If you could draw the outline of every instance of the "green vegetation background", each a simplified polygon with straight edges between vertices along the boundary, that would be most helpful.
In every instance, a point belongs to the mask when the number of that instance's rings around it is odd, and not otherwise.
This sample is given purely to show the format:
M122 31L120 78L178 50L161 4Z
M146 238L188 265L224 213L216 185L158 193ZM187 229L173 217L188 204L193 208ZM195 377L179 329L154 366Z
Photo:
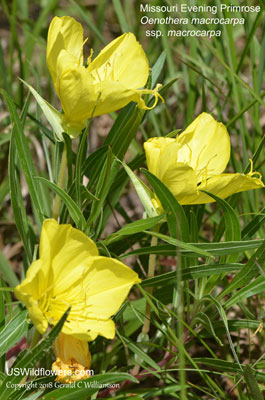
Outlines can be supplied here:
M140 20L139 1L127 0L76 1L72 0L12 1L0 0L0 81L2 96L0 100L1 129L0 134L0 264L1 276L0 307L0 365L1 399L92 399L100 397L122 399L129 397L133 399L262 399L264 395L265 372L263 320L265 297L264 189L237 194L225 201L207 205L178 207L161 183L149 180L150 187L163 196L168 213L160 231L164 235L152 251L157 255L156 277L145 280L152 237L150 233L158 220L143 221L143 209L125 171L113 156L124 159L138 175L144 177L138 168L146 166L142 143L151 136L163 136L175 130L185 128L201 111L207 111L228 127L232 143L232 153L228 171L248 172L250 168L249 158L253 159L254 169L265 175L264 127L265 123L264 100L265 30L265 15L262 1L250 2L263 7L259 14L244 14L245 24L234 27L227 25L220 26L222 36L211 40L194 38L167 38L165 25L157 26L165 36L158 38L147 38ZM139 273L144 281L133 292L115 318L118 334L113 342L100 338L90 345L95 375L89 382L120 383L120 390L98 389L93 387L45 389L40 384L52 382L52 378L34 378L38 388L13 390L12 385L21 382L21 377L5 376L6 353L10 357L8 365L15 361L17 366L30 367L39 365L50 368L52 357L51 347L63 321L31 350L23 350L23 336L30 338L32 327L22 306L12 295L13 288L23 277L37 250L42 219L52 216L52 200L55 196L62 144L55 141L50 127L27 90L17 78L22 78L33 85L41 95L59 109L60 105L54 91L45 60L47 30L51 19L55 15L70 15L81 21L88 39L84 50L87 57L92 46L95 54L106 44L123 32L132 31L145 49L152 71L152 86L155 81L162 83L165 103L144 114L131 103L121 112L93 119L87 149L80 148L81 141L68 142L68 177L62 197L61 222L69 221L78 226L83 216L86 220L91 215L87 232L97 241L101 253L122 259ZM147 300L152 310L149 337L139 337ZM172 229L183 215L187 222L185 230ZM137 363L141 369L135 378L130 374ZM111 234L126 226L125 230L109 238ZM206 4L220 5L220 0L215 0ZM151 4L164 5L172 2L155 2ZM197 253L189 243L197 245ZM235 5L247 2L230 1ZM147 290L153 286L153 295Z

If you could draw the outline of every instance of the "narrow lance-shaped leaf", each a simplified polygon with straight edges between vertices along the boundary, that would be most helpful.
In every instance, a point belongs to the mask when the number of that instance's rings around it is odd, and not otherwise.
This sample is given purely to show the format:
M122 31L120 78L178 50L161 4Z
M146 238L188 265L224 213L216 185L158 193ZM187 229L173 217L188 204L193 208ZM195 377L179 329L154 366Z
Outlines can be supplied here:
M73 387L65 387L58 389L52 391L46 394L41 397L42 400L76 400L77 398L80 400L85 400L94 393L98 392L99 388L97 387L100 385L106 385L118 382L127 381L138 383L137 379L131 375L126 373L106 373L104 374L96 375L85 380L79 381L78 384Z
M1 92L5 98L8 105L9 110L14 126L13 130L16 147L22 169L26 180L33 205L36 211L37 222L41 225L45 215L47 215L46 209L44 201L40 195L39 197L40 189L38 183L33 179L37 174L33 163L28 144L27 140L24 134L23 128L14 104L10 96L2 89Z
M18 180L16 168L16 154L17 150L15 144L14 133L12 133L9 150L8 171L11 201L13 213L16 224L16 226L22 240L26 256L29 264L32 260L32 250L29 238L29 227L27 222L27 218L24 204L21 192L21 188ZM15 286L14 284L10 286Z
M125 236L130 235L141 232L144 230L148 229L162 222L164 218L164 214L156 217L141 220L133 222L127 225L118 231L110 235L104 242L107 245L114 242L114 241L119 239L121 236Z
M26 320L27 315L27 311L22 311L13 318L12 319L5 327L1 332L0 335L0 357L4 354L15 344L26 335L28 328L28 323Z
M33 368L40 359L44 356L46 352L50 350L54 341L59 334L66 319L69 313L69 308L58 322L50 331L34 348L29 350L21 360L16 364L16 368L18 368L19 373L11 376L7 376L4 380L0 388L1 396L1 400L7 400L11 399L11 395L16 389L15 385L19 383L23 377L24 368Z
M219 197L218 196L204 190L201 191L205 193L214 199L222 209L224 216L226 228L226 235L225 237L226 241L239 241L241 240L241 236L239 220L235 212L229 203Z
M239 274L236 275L232 281L220 294L217 298L222 298L226 295L232 292L236 289L249 283L258 273L258 269L256 261L263 266L265 262L265 240L261 241L253 241L251 242L259 244L259 247L246 264L242 269ZM245 241L241 244L246 243Z
M81 211L76 204L68 194L61 188L52 182L51 182L44 178L40 177L36 177L34 178L44 183L52 189L55 193L59 195L62 200L66 205L70 214L74 221L77 226L79 225L79 222L81 222L81 226L85 227L85 219Z
M213 256L221 256L231 254L236 254L243 253L248 250L256 249L265 243L265 240L250 240L252 241L236 242L206 243L190 243L198 249L204 249ZM127 253L120 256L121 258L133 255L150 254L157 254L175 256L176 254L176 247L175 249L176 241L174 245L164 245L143 247ZM184 249L181 250L182 255L189 257L195 257L196 253L192 251ZM224 290L230 292L230 285ZM168 237L167 241L175 240ZM251 269L249 270L255 274L257 270L253 271ZM243 280L244 279L248 280L248 277L243 276ZM219 296L223 296L223 291ZM247 273L244 271L244 275ZM240 282L238 286L241 286ZM241 274L240 279L242 278Z
M133 184L141 202L146 212L149 217L155 217L159 215L156 211L152 202L152 200L154 196L153 192L143 183L141 179L136 176L133 172L125 163L121 162L124 168L128 174Z
M62 141L64 140L63 136L64 130L61 118L61 113L57 111L54 107L41 97L38 93L32 86L21 79L24 85L28 86L27 87L35 98L38 104L42 110L46 118L52 127L55 135L55 137L58 141Z
M189 229L187 220L186 216L182 207L178 202L170 190L154 175L148 170L142 169L142 171L152 186L156 193L162 205L163 209L167 212L167 216L168 224L171 235L175 238L180 239L186 242L190 241L189 240Z

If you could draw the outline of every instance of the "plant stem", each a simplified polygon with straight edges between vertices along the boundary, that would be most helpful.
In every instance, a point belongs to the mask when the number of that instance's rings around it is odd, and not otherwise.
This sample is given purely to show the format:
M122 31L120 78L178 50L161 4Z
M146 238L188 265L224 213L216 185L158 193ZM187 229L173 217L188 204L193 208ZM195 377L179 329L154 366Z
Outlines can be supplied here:
M34 327L34 332L32 340L29 348L32 349L33 349L38 342L41 336L41 335L38 330Z
M58 181L58 183L57 183L60 188L63 188L64 182L65 173L67 162L67 158L66 143L64 143L64 147L62 156L59 174ZM58 220L59 213L60 207L61 198L60 198L57 193L56 195L54 207L53 216L54 219Z
M150 322L151 308L149 303L147 301L146 306L146 308L144 322L142 330L143 335L144 334L148 334L148 333L150 329ZM153 278L155 274L156 255L154 254L150 254L149 259L148 270L148 274L147 278ZM152 236L151 243L151 247L156 246L157 244L158 239L156 236ZM151 285L147 290L147 291L151 296L153 292L153 288ZM154 231L157 232L159 231L160 225L156 227L155 227Z
M151 309L150 304L147 301L146 304L145 316L141 334L144 335L148 335L150 328L150 323ZM154 254L150 254L149 258L148 269L148 274L147 278L151 278L155 276L156 255ZM138 375L140 369L140 365L136 365L133 369L132 373L134 376ZM156 236L152 236L151 243L151 247L156 246L158 241L158 239ZM154 227L154 232L158 233L160 228L160 224L159 224ZM151 296L153 292L153 288L151 285L147 290L147 291Z

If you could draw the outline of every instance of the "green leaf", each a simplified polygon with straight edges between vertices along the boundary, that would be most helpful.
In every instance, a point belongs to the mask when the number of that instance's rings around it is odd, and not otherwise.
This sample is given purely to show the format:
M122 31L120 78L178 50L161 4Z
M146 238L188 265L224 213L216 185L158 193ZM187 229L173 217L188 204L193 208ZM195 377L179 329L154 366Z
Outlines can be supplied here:
M222 58L219 54L217 50L206 40L203 40L203 42L210 50L213 54L220 62L223 66L224 68L230 72L231 76L233 76L242 87L246 88L249 92L263 107L265 106L265 102L262 99L259 94L258 94L241 78L239 76Z
M182 272L181 279L184 280L195 279L208 276L217 275L221 273L232 273L240 270L243 266L243 264L234 263L236 264L210 264L198 265L184 268ZM151 286L164 286L176 283L176 273L174 270L173 272L169 272L153 277L155 278L144 279L141 284L142 287Z
M224 324L225 329L228 340L232 354L233 354L234 358L238 365L240 369L241 371L242 369L241 364L240 364L237 353L234 347L234 345L232 341L230 333L229 328L227 317L223 307L222 306L219 301L214 298L214 297L210 295L205 295L200 301L200 303L205 302L209 302L215 305Z
M258 268L256 262L263 266L265 262L265 241L262 241L259 247L246 264L241 270L234 278L229 284L226 289L223 290L217 298L222 298L236 289L240 287L244 286L250 282L258 273ZM252 243L257 243L260 241L252 241ZM245 241L241 243L246 243Z
M14 345L26 335L28 328L28 323L26 320L27 315L27 311L22 311L13 318L10 321L4 328L0 333L0 357L4 354Z
M42 396L41 400L76 400L77 398L80 400L87 400L89 395L90 396L98 391L102 387L99 385L105 385L112 384L123 381L128 381L138 383L137 379L131 375L126 373L104 373L106 374L97 375L93 376L88 379L79 381L77 386L71 388L67 387L60 388Z
M81 208L81 184L83 176L82 174L81 165L83 164L83 160L85 155L87 151L87 128L84 133L80 136L80 140L76 159L75 170L75 182L76 200L78 207Z
M102 221L101 230L103 230L107 223L115 208L118 207L120 213L121 209L121 205L119 201L129 180L129 177L125 169L120 169L118 172L116 177L110 189L111 196L108 196L108 202L104 206ZM144 161L145 157L143 153L141 153L136 155L136 156L127 166L133 170L139 167L140 164ZM124 219L128 222L128 219L123 212Z
M255 234L258 230L265 222L265 207L248 223L242 231L242 238L243 240L249 238Z
M154 217L158 216L158 214L153 205L152 200L154 196L153 192L143 183L141 179L136 176L133 172L125 163L121 162L123 166L130 178L133 184L141 202L146 212L149 217Z
M264 398L261 393L259 389L259 387L253 368L252 369L249 365L245 365L243 371L244 376L248 391L251 397L252 398L256 400L263 400Z
M13 102L11 98L5 91L1 89L0 92L2 93L6 100L14 127L13 129L14 138L19 159L28 187L31 198L36 211L39 224L41 224L44 218L44 215L47 215L44 200L43 202L42 196L38 196L41 192L39 186L33 178L37 175L30 152L27 140L24 134L23 128L15 107Z
M109 149L105 163L98 180L95 196L98 200L93 201L90 213L85 229L86 232L89 229L99 216L102 210L102 207L109 193L110 188L116 176L119 169L119 163L117 159L113 159L112 151L110 147ZM100 226L97 227L100 228Z
M118 18L123 33L128 32L130 31L128 25L128 24L125 17L122 6L120 2L120 0L113 0L113 6L115 10L115 12Z
M158 224L162 222L164 218L164 215L159 215L159 216L151 218L144 219L133 222L127 225L118 231L110 235L104 242L105 245L108 245L120 239L121 236L126 236L141 232L144 230L151 228Z
M226 233L225 237L226 241L240 241L241 239L240 225L239 220L235 212L229 203L217 196L211 193L204 190L200 190L205 193L209 196L213 198L222 209L223 210L226 228Z
M166 54L164 50L157 59L155 63L152 68L152 89L154 88L156 84L160 74L162 72L166 59Z
M59 321L50 331L33 349L29 349L22 359L16 364L16 369L17 367L19 372L17 375L7 376L4 380L0 388L1 396L1 400L7 400L11 398L11 394L15 391L15 384L19 383L23 377L23 372L24 368L33 368L41 359L46 353L52 349L52 345L54 341L59 334L64 323L69 313L69 308L64 314Z
M202 243L192 243L189 245L195 245L197 249L204 249L209 253L214 256L219 256L231 254L236 254L250 250L258 248L260 246L265 244L265 240L253 240L249 241L233 242ZM156 254L174 256L176 255L176 250L175 246L169 245L159 245L161 246L144 247L125 254L120 257L122 258L133 255L152 254ZM193 251L181 249L181 254L188 257L195 257L197 254ZM241 286L241 284L238 285Z
M76 1L72 0L70 0L70 1L72 5L76 10L85 22L88 27L91 31L92 32L94 32L96 37L105 45L107 44L102 34L92 19L90 13L88 9L84 7L81 7Z
M223 360L210 358L204 357L198 358L200 357L196 357L192 360L196 363L201 363L210 367L213 367L221 370L227 372L225 373L233 372L238 373L242 373L242 371L238 364Z
M202 256L207 257L213 258L213 257L210 253L198 246L193 244L183 242L179 240L172 238L169 236L165 235L155 232L146 231L145 233L149 234L150 235L155 236L166 242L182 249L185 249L193 252Z
M170 190L154 175L148 170L142 169L142 171L152 186L161 203L163 208L167 214L168 225L171 234L173 238L179 239L185 242L189 242L189 229L188 222L186 216L182 207L178 202Z
M23 400L40 400L41 398L42 393L43 395L44 390L43 388L42 390L40 390L24 398Z
M212 323L211 320L206 313L202 312L197 312L194 318L194 322L197 322L203 325L211 334L211 335L216 341L219 345L219 346L223 346L223 344L222 342L216 334Z
M126 152L140 125L145 112L145 111L138 108L135 103L129 103L126 107L122 109L115 121L104 143L105 145L109 145L112 147L112 151L115 156L121 160L122 160Z
M36 90L29 84L24 81L25 80L20 79L23 83L30 91L35 98L37 102L51 126L53 130L56 140L61 141L63 141L63 134L66 130L63 128L62 119L62 114L58 111L50 104L40 96Z
M156 370L160 370L160 368L158 364L148 355L136 344L129 339L123 336L121 336L121 340L127 345L129 349L141 359L149 366L155 369Z
M237 320L228 320L229 332L239 331L243 329L251 329L255 331L259 326L260 322L256 320L251 320L247 319ZM221 335L224 331L224 326L223 321L213 321L212 323L214 327L215 331L216 331ZM209 337L209 336L208 332L204 331L199 334L203 336L204 337Z
M225 302L224 307L227 309L239 302L240 302L246 298L248 298L262 292L264 292L265 288L265 276L261 275L256 279L252 282L248 284L245 284L245 286L239 290L233 295L230 298L230 299Z
M47 179L40 177L35 177L35 179L39 180L39 181L44 183L54 191L62 200L65 204L68 210L70 215L74 221L77 227L78 225L79 227L79 223L81 223L81 226L84 227L86 223L85 219L81 211L71 197L61 188L54 183L47 180Z
M95 181L98 177L102 169L102 166L106 158L106 156L108 152L109 147L106 145L101 147L87 157L87 158L82 166L82 174L86 175L89 179L89 182L88 187L90 187L94 185Z
M16 226L22 240L26 256L29 264L32 260L32 250L30 240L29 227L27 222L27 218L24 204L21 192L21 188L20 183L18 179L16 168L16 153L17 151L15 143L14 134L13 132L10 142L9 155L8 165L9 165L8 171L11 201L13 213L16 224ZM15 286L14 284L10 286Z
M19 281L13 270L11 266L3 254L1 250L0 251L0 270L6 282L12 287L13 287L19 284Z
M0 146L1 146L10 141L11 135L10 131L9 133L1 133L0 140Z

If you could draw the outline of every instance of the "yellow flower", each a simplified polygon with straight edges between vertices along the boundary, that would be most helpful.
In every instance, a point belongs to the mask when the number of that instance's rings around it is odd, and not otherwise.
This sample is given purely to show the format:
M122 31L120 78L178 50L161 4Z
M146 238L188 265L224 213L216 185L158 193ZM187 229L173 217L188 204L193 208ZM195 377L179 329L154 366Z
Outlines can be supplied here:
M78 339L89 341L93 340L99 335L112 339L115 334L115 326L110 317L116 313L127 296L130 289L134 284L140 282L137 274L118 260L99 256L96 244L83 233L67 224L60 225L53 219L44 220L41 234L39 254L39 259L33 262L27 271L26 277L22 283L15 288L15 294L18 299L25 303L30 316L38 331L42 334L46 331L48 324L55 325L70 306L70 313L62 328L63 333L74 336Z
M149 139L144 145L147 161L148 169L162 181L172 192L180 204L200 204L214 202L212 198L200 190L206 190L222 198L226 198L234 193L264 187L260 174L251 170L248 174L232 173L222 173L226 167L230 157L230 139L226 128L223 124L218 122L210 115L206 113L202 113L188 126L186 130L175 139L163 137L157 137Z
M82 379L86 379L90 377L91 355L89 351L88 343L84 341L74 338L73 336L60 333L54 344L54 348L56 357L56 361L52 364L52 370L57 373L56 381L59 381L65 384L69 384Z
M120 109L132 101L137 103L141 109L148 109L142 98L142 94L149 93L155 96L154 108L160 95L158 91L160 84L153 90L141 89L147 82L149 71L148 60L141 46L132 33L125 33L108 44L93 61L91 61L93 50L84 67L83 52L83 28L74 18L66 16L60 18L54 16L49 28L47 44L47 63L57 93L60 99L64 113L64 122L68 131L72 132L72 136L77 136L85 126L85 119Z

